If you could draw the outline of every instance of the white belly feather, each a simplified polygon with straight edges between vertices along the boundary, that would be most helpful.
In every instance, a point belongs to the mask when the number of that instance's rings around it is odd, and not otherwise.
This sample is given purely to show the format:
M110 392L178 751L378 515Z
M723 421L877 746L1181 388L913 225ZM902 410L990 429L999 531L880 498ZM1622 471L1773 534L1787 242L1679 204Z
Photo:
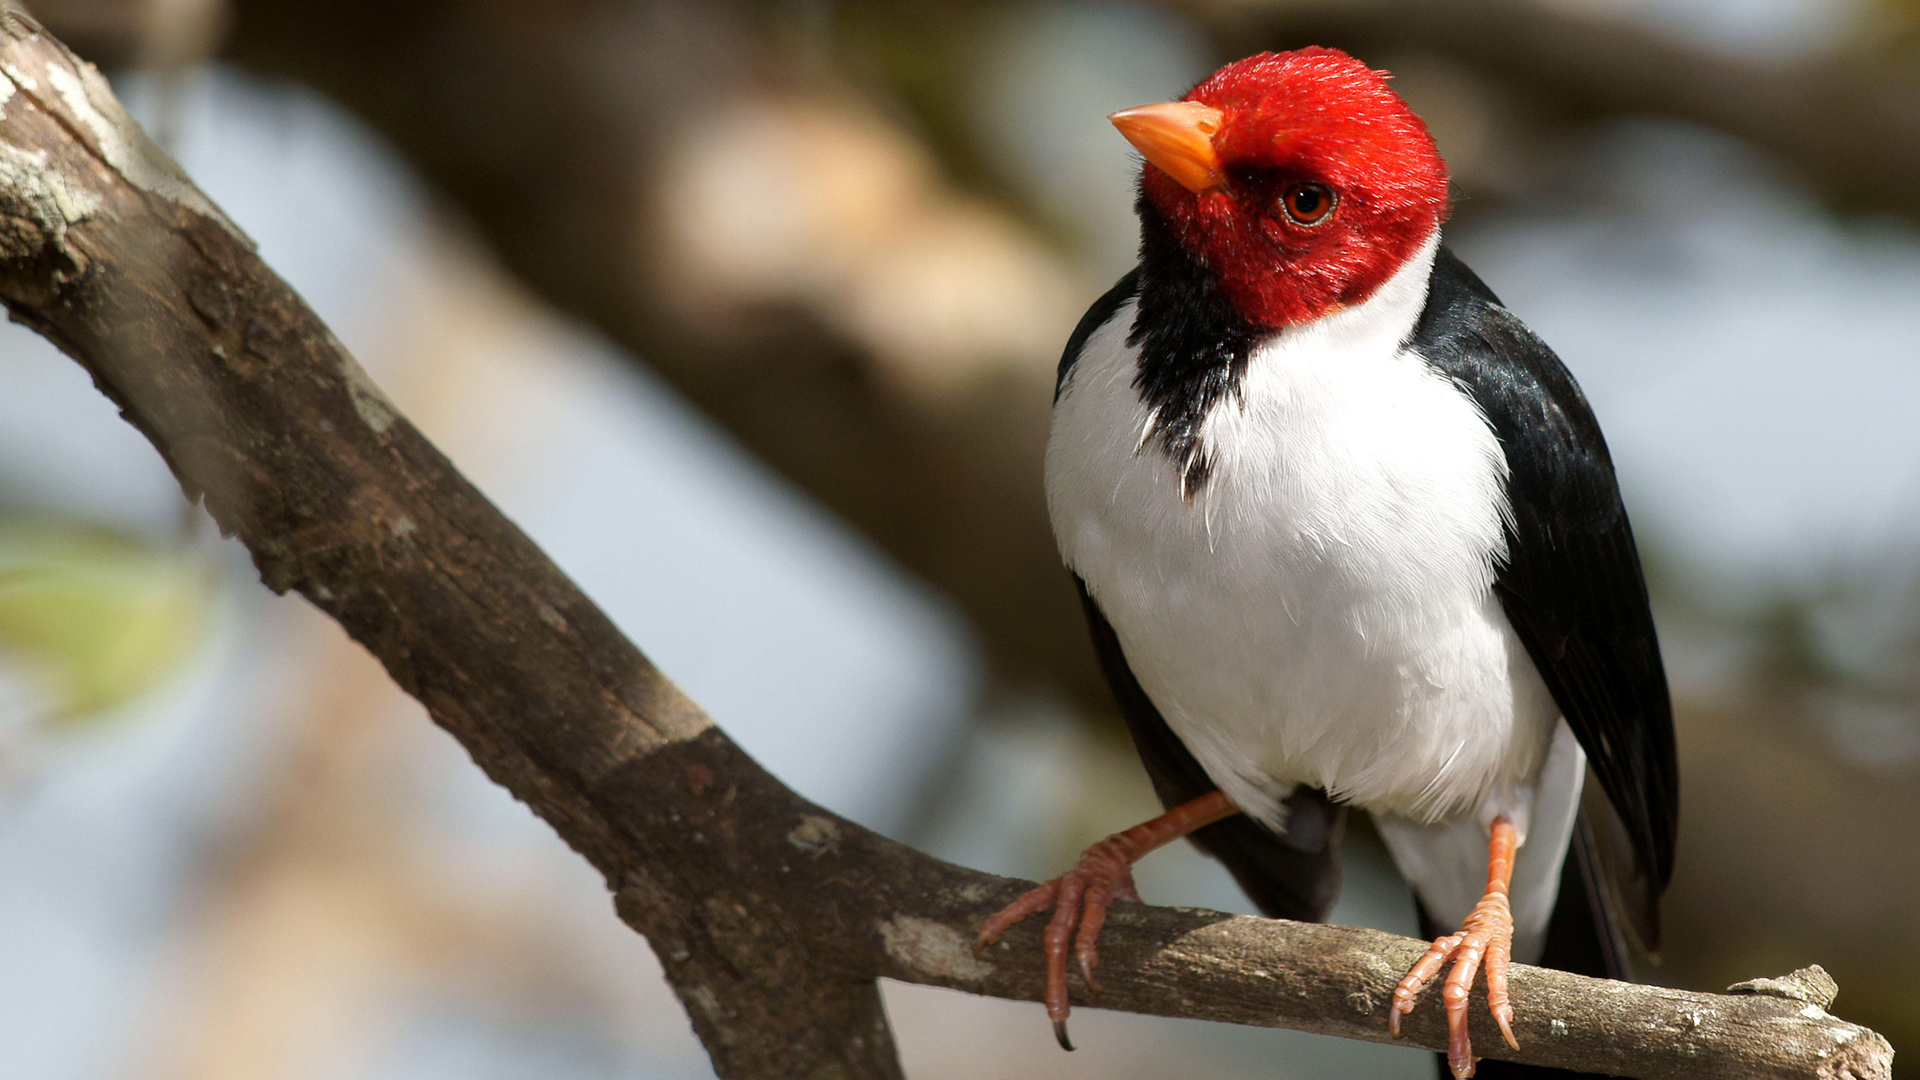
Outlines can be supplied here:
M1438 236L1365 303L1271 336L1249 358L1237 398L1224 398L1199 429L1213 469L1197 495L1183 499L1177 466L1146 436L1153 419L1132 385L1140 355L1125 343L1136 309L1131 301L1090 339L1060 396L1046 453L1046 500L1062 554L1106 614L1148 698L1234 804L1272 828L1284 828L1283 798L1297 784L1311 784L1377 815L1394 858L1439 920L1460 920L1485 884L1484 823L1506 814L1528 835L1514 879L1520 958L1535 954L1543 937L1584 776L1584 759L1491 588L1505 536L1505 454L1468 393L1402 347L1424 304Z
M1468 393L1402 348L1422 307L1436 240L1367 302L1260 342L1248 362L1238 399L1224 398L1200 427L1213 469L1197 495L1183 499L1176 465L1145 434L1153 418L1132 385L1138 356L1125 342L1136 312L1131 302L1089 340L1056 406L1046 468L1049 508L1060 548L1114 627L1133 671L1172 728L1236 805L1273 828L1285 826L1280 801L1298 783L1314 784L1359 807L1419 823L1509 813L1523 831L1559 713L1491 590L1495 560L1504 552L1506 458ZM1572 818L1555 807L1548 845L1555 868Z

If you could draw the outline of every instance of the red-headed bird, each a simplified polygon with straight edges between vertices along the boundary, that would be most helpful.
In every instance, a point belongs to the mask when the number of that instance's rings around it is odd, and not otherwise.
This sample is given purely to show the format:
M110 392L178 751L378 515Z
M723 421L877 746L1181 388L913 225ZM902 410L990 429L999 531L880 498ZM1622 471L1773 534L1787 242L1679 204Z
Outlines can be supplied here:
M1467 994L1484 964L1490 1007L1510 1043L1509 959L1626 978L1625 929L1657 948L1659 896L1671 875L1678 782L1669 698L1639 559L1601 432L1572 375L1440 240L1449 207L1447 170L1425 125L1373 70L1339 51L1312 48L1226 65L1179 101L1125 110L1109 118L1146 159L1140 183L1141 263L1087 311L1061 361L1045 474L1049 511L1062 556L1078 581L1098 655L1167 814L1089 848L1076 867L988 920L982 948L1026 915L1051 908L1047 1005L1064 1046L1069 948L1091 985L1097 933L1112 898L1135 899L1130 862L1182 835L1222 861L1258 906L1274 917L1324 919L1340 889L1339 845L1346 806L1369 811L1437 940L1395 991L1387 1020L1393 1029L1444 967L1451 1074L1472 1076ZM1581 800L1589 766L1604 797Z

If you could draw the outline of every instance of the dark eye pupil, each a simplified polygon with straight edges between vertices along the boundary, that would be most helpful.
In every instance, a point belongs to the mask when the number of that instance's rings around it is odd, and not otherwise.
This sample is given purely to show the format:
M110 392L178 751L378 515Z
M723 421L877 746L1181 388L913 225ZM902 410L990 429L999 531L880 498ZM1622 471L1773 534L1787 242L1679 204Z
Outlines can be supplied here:
M1287 208L1291 216L1302 223L1312 224L1325 217L1330 207L1331 193L1319 184L1301 184L1290 189L1286 195Z

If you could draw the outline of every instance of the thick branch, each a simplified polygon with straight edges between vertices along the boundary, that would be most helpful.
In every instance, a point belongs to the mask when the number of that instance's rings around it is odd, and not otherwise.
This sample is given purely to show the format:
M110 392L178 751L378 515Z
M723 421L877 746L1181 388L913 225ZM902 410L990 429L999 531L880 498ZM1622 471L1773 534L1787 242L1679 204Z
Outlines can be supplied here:
M101 79L9 6L0 25L0 292L13 314L79 359L227 530L245 541L270 588L298 591L339 621L476 759L607 877L621 917L650 940L723 1077L898 1075L874 980L883 976L1009 998L1035 999L1042 980L1034 927L979 960L966 947L981 915L1015 896L1023 884L943 864L809 805L751 762L400 416L306 306L256 257L249 242L133 127ZM1888 1077L1891 1051L1878 1035L1827 1015L1828 992L1803 975L1733 997L1609 983L1541 969L1515 969L1520 1060L1649 1078ZM1107 1008L1298 1028L1384 1042L1391 986L1422 945L1375 932L1120 904L1103 939ZM1437 995L1412 1017L1409 1041L1432 1049L1444 1044ZM1501 1044L1479 1010L1474 1034L1484 1048Z
M1054 555L1036 463L1043 449L1052 367L1079 306L1062 303L1055 336L1029 355L976 355L932 391L905 377L861 337L836 326L818 303L721 296L724 313L675 303L692 273L660 235L684 208L668 201L667 175L703 132L725 126L732 111L782 99L796 89L769 57L762 29L793 9L769 0L598 0L535 6L511 0L248 0L236 4L235 52L252 67L314 85L366 118L474 221L508 266L556 305L586 319L654 368L759 456L830 507L964 610L989 651L997 674L1019 685L1050 685L1099 709L1106 699L1077 604Z

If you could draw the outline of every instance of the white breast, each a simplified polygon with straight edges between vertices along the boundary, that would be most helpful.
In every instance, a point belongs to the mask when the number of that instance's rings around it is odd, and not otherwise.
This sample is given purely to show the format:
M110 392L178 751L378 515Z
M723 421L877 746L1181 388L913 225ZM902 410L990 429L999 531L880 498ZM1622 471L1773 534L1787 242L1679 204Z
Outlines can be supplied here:
M1174 730L1235 804L1275 828L1283 824L1278 803L1296 783L1308 782L1366 809L1430 821L1508 801L1495 796L1531 779L1543 759L1558 712L1491 591L1495 559L1503 552L1506 459L1487 424L1466 392L1403 348L1423 303L1437 239L1366 303L1274 335L1251 355L1238 399L1224 400L1201 425L1212 474L1191 501L1182 497L1177 468L1145 434L1152 418L1132 387L1138 356L1125 342L1136 312L1131 302L1091 338L1056 406L1045 471L1050 511L1060 550L1111 621L1137 678Z

